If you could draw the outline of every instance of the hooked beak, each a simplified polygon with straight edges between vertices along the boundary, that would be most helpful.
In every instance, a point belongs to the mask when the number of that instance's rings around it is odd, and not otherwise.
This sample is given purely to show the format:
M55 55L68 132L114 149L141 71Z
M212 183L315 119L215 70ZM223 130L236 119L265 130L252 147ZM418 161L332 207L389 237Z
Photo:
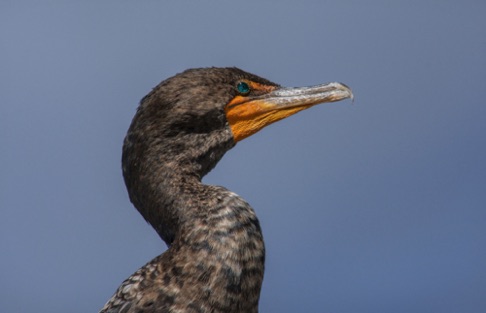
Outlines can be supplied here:
M333 82L331 83L318 85L310 87L284 87L264 86L257 84L251 84L256 89L265 90L266 93L256 96L236 96L225 108L228 121L234 136L235 142L239 141L255 133L264 127L317 104L339 101L348 98L353 99L353 94L350 88L341 83Z

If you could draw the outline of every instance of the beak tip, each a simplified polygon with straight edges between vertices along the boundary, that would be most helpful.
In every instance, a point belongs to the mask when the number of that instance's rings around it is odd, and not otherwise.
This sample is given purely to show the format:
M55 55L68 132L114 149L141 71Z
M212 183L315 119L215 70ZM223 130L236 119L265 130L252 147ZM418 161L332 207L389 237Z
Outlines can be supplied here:
M339 82L337 84L340 90L341 90L345 93L345 97L344 95L343 99L348 98L354 103L354 95L351 88L347 85L343 83Z

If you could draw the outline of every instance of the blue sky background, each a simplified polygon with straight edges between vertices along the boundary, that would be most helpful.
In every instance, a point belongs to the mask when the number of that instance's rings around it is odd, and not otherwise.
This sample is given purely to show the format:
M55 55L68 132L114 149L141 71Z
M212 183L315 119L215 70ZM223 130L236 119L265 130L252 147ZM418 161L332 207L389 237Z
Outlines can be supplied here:
M189 67L236 66L287 86L302 86L340 80L353 88L355 100L317 106L267 128L233 148L203 181L228 187L251 203L261 220L267 247L267 267L260 305L261 312L486 312L486 1L252 1L231 2L149 1L46 1L42 2L8 1L0 2L0 276L0 312L97 312L125 278L166 248L129 202L121 174L120 163L122 141L140 99L160 81Z

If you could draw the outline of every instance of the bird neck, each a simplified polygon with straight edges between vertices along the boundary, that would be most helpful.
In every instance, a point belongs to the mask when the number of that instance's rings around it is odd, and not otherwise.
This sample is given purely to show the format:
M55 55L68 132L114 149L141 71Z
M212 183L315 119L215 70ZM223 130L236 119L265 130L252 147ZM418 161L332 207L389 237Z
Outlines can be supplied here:
M185 166L168 163L164 164L159 164L156 171L152 171L149 175L136 175L140 180L131 183L130 194L132 201L143 216L152 226L166 243L170 246L176 241L183 242L188 246L194 245L198 246L202 243L212 245L212 250L218 250L230 252L235 249L239 249L238 245L250 240L262 241L259 222L254 211L249 204L236 194L222 187L202 184L199 174L194 169L200 167L187 164ZM149 177L158 179L150 181Z
M132 201L144 217L156 230L169 247L164 254L174 268L183 263L185 279L196 286L205 281L204 287L212 303L217 303L220 308L239 308L238 312L257 312L258 305L264 270L265 249L260 225L253 209L242 198L222 187L201 184L198 165L185 162L176 166L170 161L154 164L151 172L139 173L135 182L130 174L128 184Z
M209 280L204 284L211 292L211 302L220 303L221 307L240 307L239 312L256 312L263 277L265 249L259 222L253 210L243 199L222 187L204 185L201 181L202 177L212 169L227 151L235 145L231 130L227 127L219 128L213 125L219 121L211 121L211 125L217 128L210 131L211 135L195 130L185 129L176 131L167 121L147 122L145 115L152 117L157 114L147 115L145 110L139 110L125 138L122 157L123 174L131 201L144 218L148 221L170 248L162 256L163 260L170 259L170 266L178 266L184 263L184 272L189 276L188 280L197 285L199 280Z
M201 182L202 177L209 172L229 149L235 145L229 127L219 131L213 131L211 137L182 131L176 133L164 122L155 123L160 129L151 129L151 123L141 122L144 111L140 109L131 125L124 142L122 158L123 174L130 199L139 212L154 228L165 242L170 246L180 232L183 221L189 219L199 207L207 208L207 201L216 195L204 194L205 190Z

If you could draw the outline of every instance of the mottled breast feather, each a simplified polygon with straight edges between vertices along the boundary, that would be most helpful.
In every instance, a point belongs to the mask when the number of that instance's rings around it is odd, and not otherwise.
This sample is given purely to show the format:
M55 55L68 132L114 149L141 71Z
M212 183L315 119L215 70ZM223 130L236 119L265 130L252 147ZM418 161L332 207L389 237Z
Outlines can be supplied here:
M124 281L113 296L100 312L141 312L145 313L152 312L235 312L257 312L260 291L264 268L264 246L259 223L253 210L246 202L235 194L221 187L205 186L203 194L210 193L214 196L209 202L213 205L198 212L199 217L194 219L194 225L181 233L181 239L177 238L169 250L155 258Z

